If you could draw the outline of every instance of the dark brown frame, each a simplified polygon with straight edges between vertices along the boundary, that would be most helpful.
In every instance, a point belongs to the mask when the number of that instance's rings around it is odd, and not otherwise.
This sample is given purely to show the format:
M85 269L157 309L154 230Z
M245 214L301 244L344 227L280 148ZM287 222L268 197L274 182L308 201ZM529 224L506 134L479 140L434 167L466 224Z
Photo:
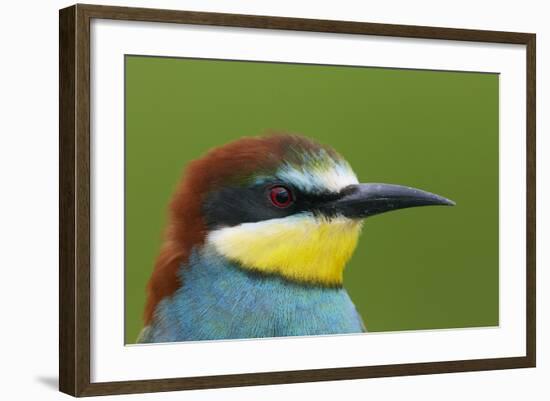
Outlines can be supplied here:
M87 5L78 4L61 10L59 15L60 99L59 119L60 127L60 169L59 173L60 189L59 214L60 218L59 357L59 390L74 396L85 396L272 384L395 376L532 367L536 365L535 270L535 87L536 61L535 57L536 35L531 33L519 33L336 21L229 14ZM220 26L387 36L517 44L526 45L527 86L527 194L527 239L526 278L527 287L526 356L516 357L374 366L256 373L198 377L90 383L90 102L90 22L93 18Z

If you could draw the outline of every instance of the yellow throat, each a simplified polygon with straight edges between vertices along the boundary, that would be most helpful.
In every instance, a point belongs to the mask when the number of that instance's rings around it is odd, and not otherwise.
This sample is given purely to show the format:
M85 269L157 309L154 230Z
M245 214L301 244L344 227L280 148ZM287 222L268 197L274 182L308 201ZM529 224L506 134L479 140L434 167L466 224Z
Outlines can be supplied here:
M277 274L294 281L326 285L341 285L343 278L343 271L357 244L361 228L361 221L340 217L329 219L307 213L279 219L275 219L223 228L213 231L208 235L207 242L213 245L218 252L228 259L237 262L245 268L255 271L272 274Z

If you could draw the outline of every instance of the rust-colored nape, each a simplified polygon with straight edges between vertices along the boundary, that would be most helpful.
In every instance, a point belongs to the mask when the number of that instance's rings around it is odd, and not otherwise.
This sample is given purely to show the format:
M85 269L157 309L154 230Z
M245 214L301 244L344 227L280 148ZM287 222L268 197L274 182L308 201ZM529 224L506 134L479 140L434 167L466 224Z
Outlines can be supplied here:
M206 236L206 225L203 217L202 206L206 194L214 188L235 178L248 176L259 170L275 168L282 160L290 147L295 146L303 148L316 148L320 146L304 137L284 134L271 134L267 136L243 138L212 150L201 158L191 162L186 169L184 175L171 200L169 211L169 220L165 234L165 238L147 287L148 295L144 312L144 324L149 324L153 317L157 304L164 298L170 296L181 286L178 271L182 263L186 263L194 246L203 244Z

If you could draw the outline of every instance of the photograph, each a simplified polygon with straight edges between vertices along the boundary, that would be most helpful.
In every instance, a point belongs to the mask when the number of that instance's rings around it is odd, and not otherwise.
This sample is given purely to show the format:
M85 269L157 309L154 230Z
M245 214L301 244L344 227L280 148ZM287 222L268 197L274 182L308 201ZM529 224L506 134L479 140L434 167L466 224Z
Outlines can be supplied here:
M351 334L384 332L499 326L499 75L495 73L404 69L372 67L125 55L125 344Z

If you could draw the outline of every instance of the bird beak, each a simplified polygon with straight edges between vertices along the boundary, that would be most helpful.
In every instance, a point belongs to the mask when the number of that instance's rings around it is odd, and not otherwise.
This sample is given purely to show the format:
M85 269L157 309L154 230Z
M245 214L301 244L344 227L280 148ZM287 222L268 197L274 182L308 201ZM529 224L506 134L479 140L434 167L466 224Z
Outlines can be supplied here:
M454 206L455 202L441 196L414 188L398 185L375 183L365 183L367 184L350 185L342 190L338 199L329 202L323 206L321 211L326 214L333 215L341 215L351 218L364 218L389 211L413 207L438 205L449 206Z

